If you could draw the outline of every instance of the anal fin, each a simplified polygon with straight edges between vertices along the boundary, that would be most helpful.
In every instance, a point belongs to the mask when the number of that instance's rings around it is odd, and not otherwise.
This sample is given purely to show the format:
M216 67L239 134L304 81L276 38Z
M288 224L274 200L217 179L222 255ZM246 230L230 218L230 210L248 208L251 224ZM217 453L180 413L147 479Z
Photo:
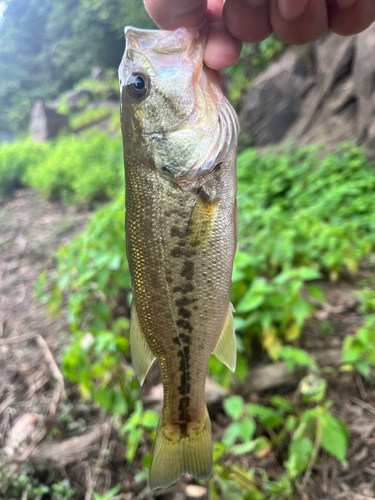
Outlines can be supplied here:
M217 358L220 361L225 365L233 372L234 372L236 364L236 343L234 323L232 312L235 311L231 303L227 315L225 323L222 331L213 353Z
M134 370L141 385L142 385L149 370L155 358L149 346L141 329L137 312L133 302L131 313L130 336L130 344L131 356Z

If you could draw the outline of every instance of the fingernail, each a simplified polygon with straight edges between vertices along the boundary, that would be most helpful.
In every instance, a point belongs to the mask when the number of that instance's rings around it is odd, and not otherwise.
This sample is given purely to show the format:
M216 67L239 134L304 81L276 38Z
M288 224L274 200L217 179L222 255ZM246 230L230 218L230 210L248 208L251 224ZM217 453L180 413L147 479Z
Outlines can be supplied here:
M357 0L336 0L337 6L341 9L347 9L353 6L356 1Z
M303 14L307 7L309 0L278 0L278 4L279 10L281 15L285 20L290 21L294 20L298 18Z
M260 7L266 4L269 0L245 0L248 5L252 7Z

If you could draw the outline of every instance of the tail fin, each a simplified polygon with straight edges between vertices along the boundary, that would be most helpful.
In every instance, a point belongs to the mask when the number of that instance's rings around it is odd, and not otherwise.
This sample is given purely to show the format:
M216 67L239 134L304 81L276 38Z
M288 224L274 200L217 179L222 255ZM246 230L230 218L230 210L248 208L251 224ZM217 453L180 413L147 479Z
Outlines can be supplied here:
M175 425L172 426L162 422L159 425L154 447L150 473L150 488L153 489L166 487L179 479L182 474L189 473L198 479L206 480L210 477L212 468L212 441L210 419L206 408L204 419L202 422L189 422L187 425L186 433L182 433Z

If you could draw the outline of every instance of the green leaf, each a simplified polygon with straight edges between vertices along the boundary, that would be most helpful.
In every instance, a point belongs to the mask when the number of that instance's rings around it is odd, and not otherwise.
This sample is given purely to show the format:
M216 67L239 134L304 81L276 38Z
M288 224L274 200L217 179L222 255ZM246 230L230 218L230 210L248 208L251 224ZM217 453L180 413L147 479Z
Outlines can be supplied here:
M321 446L330 454L338 460L341 464L345 464L346 449L347 451L348 433L344 424L327 411L323 412L321 424L322 426L322 437Z
M241 426L240 422L232 422L225 430L222 439L223 444L228 445L229 445L233 444L240 435L241 431Z
M293 316L296 320L299 326L300 325L301 326L309 315L310 311L310 307L309 303L304 300L300 299L293 304L291 308L291 312Z
M143 415L142 422L144 427L148 429L156 429L158 425L160 415L154 411L150 410L146 410Z
M120 391L115 391L114 393L113 412L118 414L125 415L126 414L128 410L128 406L126 398Z
M254 434L256 429L256 425L252 419L245 419L240 422L239 434L243 442L247 442L248 441L252 438Z
M247 404L246 407L247 412L251 415L259 418L260 421L264 426L272 429L278 427L283 421L281 415L275 410L271 408L256 404Z
M264 296L265 295L255 294L252 289L250 289L245 295L240 302L236 308L237 312L245 312L253 310L257 308L263 303L265 298Z
M241 414L244 402L242 397L237 395L224 399L223 404L225 413L229 416L234 420L238 420Z
M313 443L308 437L302 437L298 439L293 439L290 444L288 450L288 460L285 465L290 474L294 477L301 473L305 471L310 461L313 450Z
M319 287L315 285L310 284L308 285L307 286L307 292L309 296L321 302L325 302L325 298L323 293Z
M231 452L235 454L236 455L240 455L251 452L255 449L256 445L256 440L254 440L247 443L240 444L235 446L231 447Z

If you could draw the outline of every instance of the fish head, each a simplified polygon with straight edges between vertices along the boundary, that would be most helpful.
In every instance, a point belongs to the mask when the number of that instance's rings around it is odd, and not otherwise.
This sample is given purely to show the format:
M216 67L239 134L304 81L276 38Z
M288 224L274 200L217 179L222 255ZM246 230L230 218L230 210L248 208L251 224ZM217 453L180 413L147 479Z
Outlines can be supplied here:
M126 48L119 70L119 77L121 100L121 121L125 147L136 150L148 163L162 174L186 189L201 183L205 176L214 169L217 164L225 160L230 150L236 146L239 127L236 114L222 92L219 73L203 65L203 57L206 41L206 29L190 29L180 28L174 31L144 30L129 27L125 29Z

